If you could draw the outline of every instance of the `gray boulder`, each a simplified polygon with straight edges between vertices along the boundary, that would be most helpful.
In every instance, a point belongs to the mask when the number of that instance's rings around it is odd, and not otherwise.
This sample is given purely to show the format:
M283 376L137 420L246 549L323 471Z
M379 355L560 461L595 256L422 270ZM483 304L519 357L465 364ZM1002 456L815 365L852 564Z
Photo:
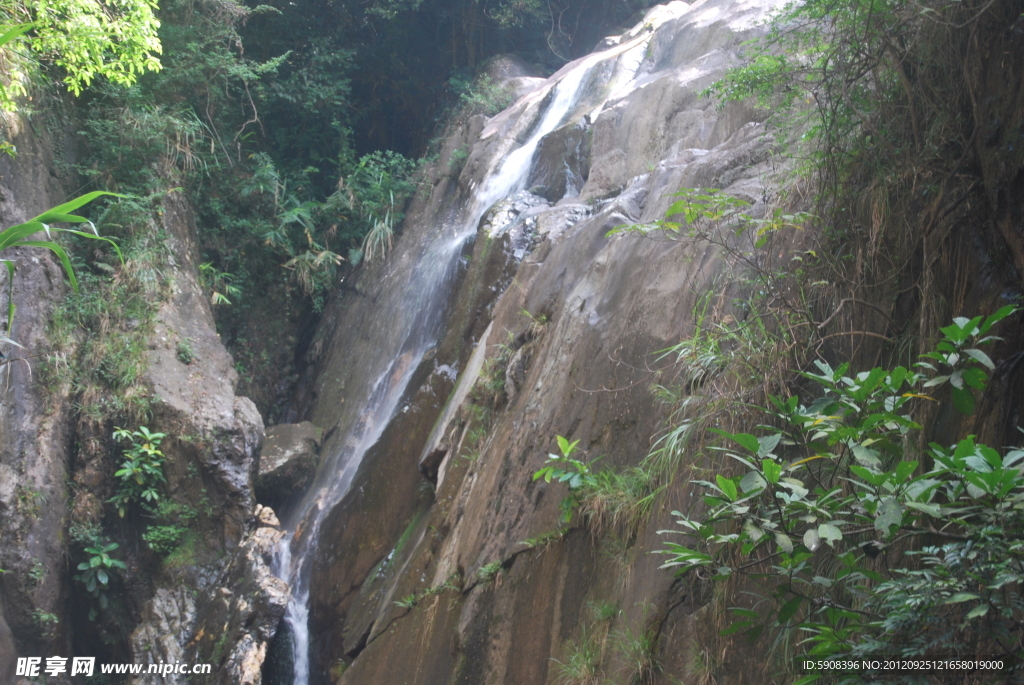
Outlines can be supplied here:
M277 509L295 496L300 494L311 484L319 462L318 450L323 436L322 430L309 421L296 424L282 424L268 428L259 459L259 471L255 486L257 501Z

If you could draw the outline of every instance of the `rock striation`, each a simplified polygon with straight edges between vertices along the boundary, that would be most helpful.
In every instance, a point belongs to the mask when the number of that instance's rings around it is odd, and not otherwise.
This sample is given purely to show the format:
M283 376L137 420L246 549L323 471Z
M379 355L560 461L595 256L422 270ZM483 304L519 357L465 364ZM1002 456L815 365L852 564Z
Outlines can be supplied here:
M698 95L720 75L772 4L731 0L661 5L602 51L568 65L491 119L471 123L452 137L471 150L456 182L439 169L410 209L389 277L415 262L415 246L460 203L470 203L488 191L490 180L541 123L554 100L575 89L563 119L537 145L524 183L484 213L463 275L450 291L446 331L406 390L410 399L425 394L423 381L445 367L459 370L458 382L430 405L417 404L416 423L400 411L359 464L351 489L322 523L310 594L311 683L495 682L531 684L558 681L555 665L573 640L592 628L588 602L609 601L619 606L618 631L676 631L663 649L684 653L695 614L703 603L699 588L681 586L642 550L657 547L657 529L671 526L669 513L679 502L663 501L647 525L616 554L599 553L587 531L578 528L556 533L561 491L531 478L562 434L607 464L625 467L642 459L664 416L652 394L652 354L692 332L692 312L698 298L714 292L713 317L744 316L732 304L742 293L726 253L712 246L609 234L619 226L661 218L679 187L714 187L749 201L756 215L773 194L769 147L757 110L734 105L722 109ZM362 303L337 300L327 316L334 332L327 346L355 359L369 353L355 319ZM349 378L329 355L322 362L309 416L317 425L338 426L340 404L330 379ZM511 259L496 280L479 254L500 239ZM436 488L429 499L407 475L417 470ZM380 285L372 271L356 286L372 298ZM489 292L484 308L467 304L482 292ZM461 312L470 312L476 321L467 329Z

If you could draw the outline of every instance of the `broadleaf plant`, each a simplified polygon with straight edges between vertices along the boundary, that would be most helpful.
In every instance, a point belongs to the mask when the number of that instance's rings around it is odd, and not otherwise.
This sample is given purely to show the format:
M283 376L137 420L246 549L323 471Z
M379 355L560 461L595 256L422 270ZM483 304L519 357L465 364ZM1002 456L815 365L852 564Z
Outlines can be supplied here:
M714 479L693 482L703 493L704 511L699 514L674 513L681 529L660 532L687 536L686 542L666 544L664 567L685 571L708 567L718 579L739 573L760 578L773 614L738 607L729 633L759 634L765 627L794 631L808 654L822 656L896 654L906 657L951 653L1011 655L1020 652L1017 636L1024 625L1024 542L1019 531L1024 529L1024 449L995 450L968 436L949 446L934 444L919 452L915 437L921 427L914 419L915 403L935 401L926 391L948 384L957 409L973 408L995 364L980 348L998 340L988 331L1018 309L1008 306L987 317L959 318L943 330L935 351L923 355L915 366L851 373L847 363L836 368L817 360L815 371L803 374L822 394L807 404L798 397L772 397L769 411L783 428L766 428L763 436L715 430L725 441L718 448L742 466L741 475L715 474Z
M124 517L131 502L153 505L161 498L157 487L166 480L163 472L164 456L159 447L166 434L152 431L142 425L138 430L132 431L118 427L113 434L115 441L130 443L124 454L125 460L115 475L121 481L118 491L109 501L117 506L119 515Z
M116 572L127 568L124 562L112 557L111 553L120 546L116 543L110 543L104 544L98 543L93 546L86 547L84 551L88 556L87 560L80 563L76 569L81 572L75 575L74 579L83 585L87 593L93 597L101 610L105 610L110 604L106 593ZM89 618L93 622L97 616L96 605L90 607Z
M556 438L560 454L549 453L546 465L534 473L533 480L541 479L549 483L553 480L560 483L567 483L569 490L569 495L563 499L560 507L564 523L570 522L573 512L579 505L579 495L586 485L593 483L595 477L589 464L576 459L572 456L578 447L579 439L571 442L559 434Z

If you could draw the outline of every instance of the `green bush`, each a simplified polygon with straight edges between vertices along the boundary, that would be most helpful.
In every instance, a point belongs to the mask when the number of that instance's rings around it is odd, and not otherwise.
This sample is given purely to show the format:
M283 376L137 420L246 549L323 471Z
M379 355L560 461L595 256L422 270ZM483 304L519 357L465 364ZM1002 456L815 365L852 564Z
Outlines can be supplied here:
M151 432L146 426L142 426L136 431L118 428L114 433L114 439L119 442L126 441L130 443L124 453L125 461L114 475L121 480L118 491L109 501L116 505L120 516L124 517L131 502L154 504L161 498L156 488L166 480L163 473L164 455L158 448L165 434Z
M118 570L126 569L126 563L114 558L109 554L119 547L117 542L85 547L84 551L87 556L86 560L80 563L76 568L81 572L74 576L74 580L82 584L87 592L96 600L96 604L91 608L89 614L90 621L97 617L96 605L103 611L108 607L109 601L106 593L110 587L110 583Z
M803 373L822 393L806 405L798 396L771 398L771 412L783 428L767 428L762 436L716 430L728 443L717 448L742 468L740 475L718 472L713 480L693 481L704 493L704 514L674 513L682 529L697 545L668 544L664 567L685 570L708 566L719 579L738 573L762 578L761 585L773 588L758 609L733 608L736 619L727 631L758 635L764 628L797 629L810 655L900 654L906 657L953 653L1017 655L1016 637L1023 627L1024 546L1017 535L1024 523L1024 449L1000 453L967 436L951 447L935 444L919 452L913 406L933 399L927 391L948 385L955 406L965 414L973 411L976 393L984 390L993 362L981 348L996 340L989 329L1017 310L1008 305L989 317L959 318L942 330L943 340L914 367L878 368L851 375L847 363L835 369L818 360L816 373ZM765 616L765 606L775 606L772 616Z
M173 555L183 543L199 513L196 509L190 506L181 504L162 498L155 506L151 505L147 506L149 515L158 522L148 526L142 537L152 551L164 555Z
M574 458L579 440L570 443L562 435L556 437L561 454L549 454L546 466L533 473L533 480L543 479L567 484L569 493L560 503L562 523L570 523L574 512L579 510L595 537L613 530L627 540L634 538L652 510L654 501L663 488L653 462L649 459L640 465L618 472L608 469L594 470L590 464Z
M28 60L39 59L53 63L63 71L63 81L71 92L77 95L100 76L122 86L133 84L142 73L160 70L159 55L162 49L157 33L160 24L155 15L156 3L147 1L127 3L96 0L66 0L56 5L38 0L14 0L0 5L0 50L10 51L25 58L24 52L15 49L26 43L33 57ZM0 84L0 110L15 111L15 97L26 94L24 66Z

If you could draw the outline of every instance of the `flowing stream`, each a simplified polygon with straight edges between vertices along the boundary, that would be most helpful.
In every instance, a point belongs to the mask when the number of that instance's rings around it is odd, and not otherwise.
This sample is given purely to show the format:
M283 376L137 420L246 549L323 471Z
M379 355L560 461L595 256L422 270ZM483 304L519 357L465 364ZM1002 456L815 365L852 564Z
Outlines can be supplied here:
M290 585L291 595L285 618L293 639L294 685L309 685L309 607L311 571L322 521L347 493L364 455L376 442L397 412L413 375L428 351L436 345L443 332L445 306L459 268L459 257L466 243L475 235L481 218L494 203L522 189L528 179L537 147L543 137L555 129L580 106L593 67L609 60L618 60L611 74L615 83L601 83L604 99L625 81L632 80L642 60L647 38L639 37L605 52L593 54L567 66L553 84L544 85L524 114L536 121L526 142L494 162L456 218L421 239L416 258L386 277L388 282L375 318L384 324L369 332L370 342L364 349L380 352L377 359L362 360L368 367L379 371L363 391L346 397L346 402L357 402L362 409L349 426L339 426L345 436L341 445L325 458L307 495L287 524L288 534L279 547L273 566L275 573ZM394 340L403 341L395 354Z

